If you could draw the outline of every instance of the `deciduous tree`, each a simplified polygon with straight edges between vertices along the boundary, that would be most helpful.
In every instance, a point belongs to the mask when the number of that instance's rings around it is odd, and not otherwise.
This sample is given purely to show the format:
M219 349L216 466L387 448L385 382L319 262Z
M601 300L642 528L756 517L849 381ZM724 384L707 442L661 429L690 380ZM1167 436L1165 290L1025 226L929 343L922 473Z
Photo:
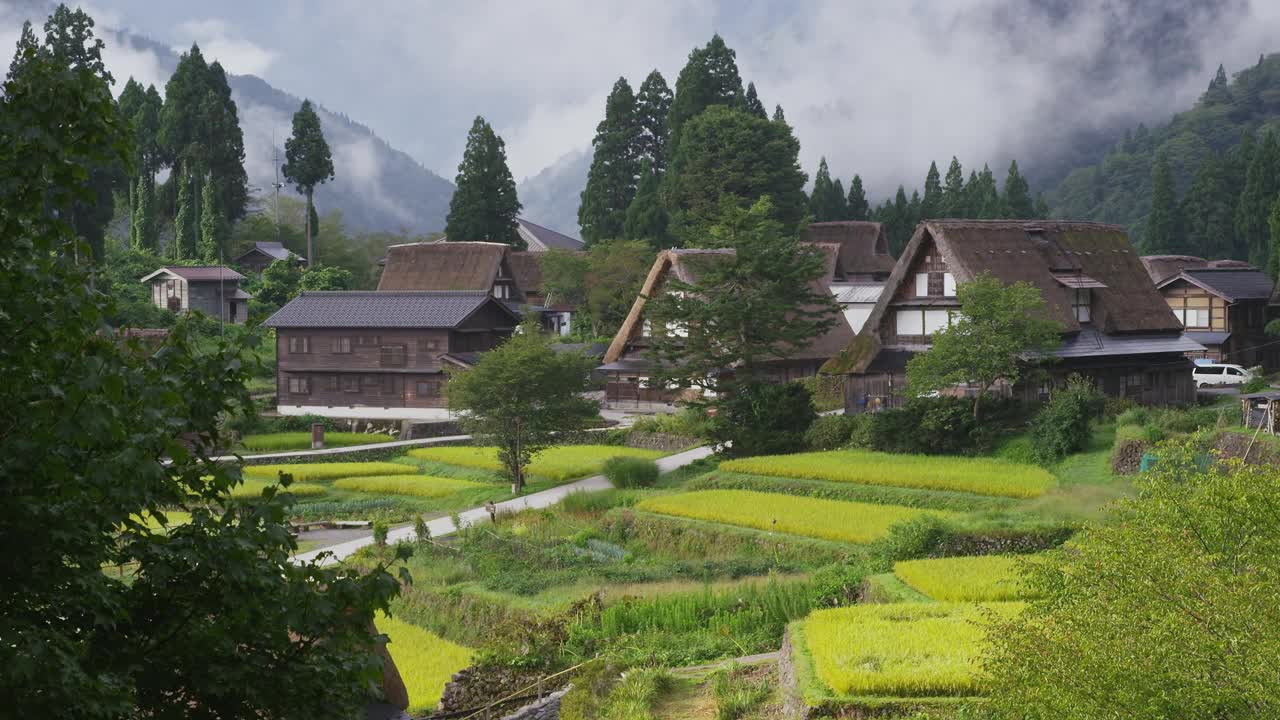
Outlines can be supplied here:
M313 205L313 194L316 186L334 178L334 168L329 146L324 136L320 121L309 100L305 99L292 120L292 134L285 144L286 163L281 168L284 177L295 185L298 191L304 195L307 205L307 221L305 231L307 246L307 263L316 262L313 246L313 233L315 229L311 220Z
M446 235L450 241L482 241L504 243L523 250L524 244L516 230L516 218L522 207L517 196L515 183L507 164L504 142L481 116L477 116L468 135L466 147L455 181L456 189L451 199L445 230Z

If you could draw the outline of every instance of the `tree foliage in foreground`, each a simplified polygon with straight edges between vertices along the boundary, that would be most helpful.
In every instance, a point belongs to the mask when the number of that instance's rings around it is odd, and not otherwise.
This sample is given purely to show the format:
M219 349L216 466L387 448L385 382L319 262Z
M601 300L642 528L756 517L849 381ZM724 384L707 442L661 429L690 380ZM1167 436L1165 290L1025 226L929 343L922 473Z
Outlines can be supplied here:
M1026 568L1028 588L1044 596L1021 616L990 633L995 645L988 668L993 678L991 705L1001 719L1036 720L1259 718L1280 716L1280 686L1275 673L1280 653L1280 535L1280 474L1268 464L1242 466L1235 461L1203 465L1200 449L1191 444L1161 449L1155 469L1141 478L1138 497L1121 501L1105 524L1084 530L1065 548Z
M553 350L551 337L540 332L536 324L530 323L498 347L481 355L475 365L467 370L450 370L447 396L450 409L460 414L462 426L487 444L496 445L505 476L512 482L512 492L519 492L526 483L526 469L536 453L553 444L556 433L581 429L598 413L598 404L583 396L596 361L584 355Z
M109 90L93 73L27 47L20 50L23 72L7 79L0 98L0 327L0 474L0 572L0 680L6 713L19 717L349 718L362 704L382 668L368 630L375 609L386 608L399 584L381 565L361 573L290 562L297 545L285 526L287 495L270 488L254 505L231 505L227 492L240 481L237 466L212 462L208 456L222 441L219 419L248 403L243 362L237 349L215 342L210 350L199 350L185 322L154 352L117 337L108 324L114 305L73 258L85 250L69 222L47 210L93 199L85 181L92 168L128 161L130 130L116 113ZM162 532L154 528L172 511L190 512L190 522Z
M949 327L933 334L930 352L918 353L907 363L908 390L917 396L961 385L968 385L976 390L973 403L974 417L979 417L982 397L999 381L1014 385L1024 376L1029 368L1028 357L1045 355L1060 344L1061 325L1050 316L1038 287L1024 281L1006 285L986 274L970 282L961 284L956 291L962 310L951 319Z

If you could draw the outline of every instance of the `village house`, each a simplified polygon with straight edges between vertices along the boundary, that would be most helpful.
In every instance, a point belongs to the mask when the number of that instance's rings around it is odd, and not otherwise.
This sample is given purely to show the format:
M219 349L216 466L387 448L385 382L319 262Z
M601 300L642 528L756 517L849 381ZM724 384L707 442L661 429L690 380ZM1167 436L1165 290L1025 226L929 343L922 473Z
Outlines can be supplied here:
M853 332L857 333L862 327L878 299L885 283L893 269L895 260L890 253L884 229L880 223L861 221L836 221L810 224L801 234L801 241L816 244L835 245L838 249L835 261L830 267L827 283Z
M605 405L617 408L667 405L690 397L698 391L676 392L653 381L654 368L648 354L651 345L652 327L645 314L649 299L659 297L672 276L687 284L696 283L700 268L734 254L733 249L670 249L659 253L637 296L627 317L604 355L603 364L596 370L606 377ZM778 358L768 363L767 374L771 381L782 382L813 377L824 363L853 339L853 332L842 316L828 332L807 347L799 349L785 358ZM838 245L818 244L827 255L828 274L816 282L820 292L827 292L826 280L838 255Z
M493 348L515 330L520 316L507 304L486 291L380 291L302 292L263 323L277 331L277 408L281 415L316 415L340 418L418 420L447 419L445 366L471 367L479 353Z
M1268 369L1280 368L1280 339L1265 334L1264 328L1271 319L1280 315L1280 308L1270 305L1275 285L1267 274L1243 262L1230 260L1209 261L1197 256L1143 256L1142 261L1154 283L1185 328L1187 336L1204 346L1204 351L1189 353L1190 357L1251 367L1261 365Z
M1195 392L1187 352L1203 352L1203 346L1188 338L1164 298L1156 291L1122 227L1087 222L943 220L921 222L898 262L859 336L822 371L846 376L846 412L855 413L903 404L907 361L915 354L929 350L932 334L947 327L959 307L957 287L986 273L1006 283L1028 281L1040 290L1053 318L1061 324L1063 339L1053 361L1045 363L1045 380L1002 390L1030 402L1045 399L1053 386L1075 372L1093 379L1104 394L1146 404L1181 404L1195 402Z
M165 266L142 278L141 282L151 286L153 304L175 314L198 311L224 322L243 324L247 318L247 302L253 296L241 289L238 284L246 278L231 268L224 266Z
M234 264L259 276L267 266L276 261L284 261L301 266L306 264L305 258L285 248L281 242L269 241L258 241L250 248L233 259Z
M560 336L569 335L572 329L572 317L577 310L576 306L548 297L543 284L543 275L541 266L542 252L522 251L513 251L508 254L508 261L517 285L524 295L528 310L541 313L544 327L547 331ZM563 250L578 255L585 255L583 250Z

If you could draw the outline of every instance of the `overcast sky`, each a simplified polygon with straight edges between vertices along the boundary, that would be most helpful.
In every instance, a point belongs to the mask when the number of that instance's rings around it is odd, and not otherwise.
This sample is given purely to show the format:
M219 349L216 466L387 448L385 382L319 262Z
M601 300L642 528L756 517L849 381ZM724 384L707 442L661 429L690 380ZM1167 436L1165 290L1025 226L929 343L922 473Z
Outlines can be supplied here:
M659 68L672 85L690 49L719 31L736 51L744 80L754 80L767 107L781 102L802 144L802 162L811 177L821 154L841 177L861 173L873 188L905 181L916 185L931 158L942 164L956 153L968 165L1004 161L1066 128L1111 124L1119 117L1160 117L1195 100L1220 61L1234 72L1263 52L1280 51L1280 0L960 0L908 1L809 0L802 3L760 0L615 2L603 0L468 0L464 2L249 0L96 0L86 8L105 26L131 29L174 48L196 43L233 73L259 75L277 87L349 115L446 178L453 179L471 119L482 113L505 139L516 180L534 174L567 152L587 146L603 112L604 96L620 74L637 86L650 69ZM1165 85L1151 81L1166 60L1152 54L1185 50L1198 60ZM1195 40L1148 36L1166 13L1191 18ZM1105 53L1125 59L1101 82L1093 76L1085 87L1073 73ZM109 56L109 62L122 81L131 72L150 82L147 57ZM15 29L0 27L0 38L9 46Z

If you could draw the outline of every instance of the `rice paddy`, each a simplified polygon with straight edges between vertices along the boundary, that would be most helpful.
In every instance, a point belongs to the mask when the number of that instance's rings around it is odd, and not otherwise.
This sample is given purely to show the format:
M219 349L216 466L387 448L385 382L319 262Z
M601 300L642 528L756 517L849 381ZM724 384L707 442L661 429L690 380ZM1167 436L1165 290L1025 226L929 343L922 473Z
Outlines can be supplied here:
M1041 467L987 458L965 458L890 454L865 451L839 451L742 458L721 463L721 469L728 471L773 476L934 490L946 490L1018 498L1028 498L1042 495L1055 484L1054 476Z
M312 440L311 432L281 432L274 433L247 435L241 439L240 444L246 450L261 452L310 449ZM325 432L324 439L324 447L346 447L367 444L389 442L395 439L391 436L381 433Z
M985 649L985 624L994 616L1006 619L1021 611L1023 603L917 603L855 606L815 611L803 623L804 635L817 678L834 693L845 696L884 696L906 698L940 696L969 696L982 694L985 684L979 661Z
M434 498L445 497L461 491L482 488L486 486L479 483L447 478L413 475L378 476L342 478L333 482L333 488L369 493L404 495Z
M266 487L278 484L276 480L265 480L253 478L245 478L243 482L233 487L229 493L231 498L239 500L259 498ZM291 493L296 497L311 497L325 494L327 490L324 486L302 482L295 482L287 488L282 488L282 491Z
M380 615L375 622L378 630L389 637L387 647L407 688L409 699L409 713L420 714L434 710L446 684L456 672L470 664L473 654L472 650L444 639L425 629L395 618Z
M1022 583L1019 568L1023 563L1034 562L1034 556L987 555L983 556L914 560L895 563L894 574L911 588L939 601L995 601L1025 599L1031 595Z
M716 522L790 534L854 543L868 543L883 537L893 524L928 514L946 517L956 515L945 511L926 511L906 507L850 502L737 490L703 490L651 498L640 503L638 509L656 513Z
M389 462L335 462L331 463L304 463L292 464L248 465L243 468L244 475L275 480L280 472L292 474L295 481L302 482L367 476L404 475L419 474L419 470L411 465Z
M566 445L549 448L535 455L528 469L529 473L557 482L597 474L601 471L605 462L610 458L623 456L656 459L663 456L663 452L618 446L602 445ZM454 446L413 449L408 454L413 458L499 472L502 468L497 458L497 447Z

